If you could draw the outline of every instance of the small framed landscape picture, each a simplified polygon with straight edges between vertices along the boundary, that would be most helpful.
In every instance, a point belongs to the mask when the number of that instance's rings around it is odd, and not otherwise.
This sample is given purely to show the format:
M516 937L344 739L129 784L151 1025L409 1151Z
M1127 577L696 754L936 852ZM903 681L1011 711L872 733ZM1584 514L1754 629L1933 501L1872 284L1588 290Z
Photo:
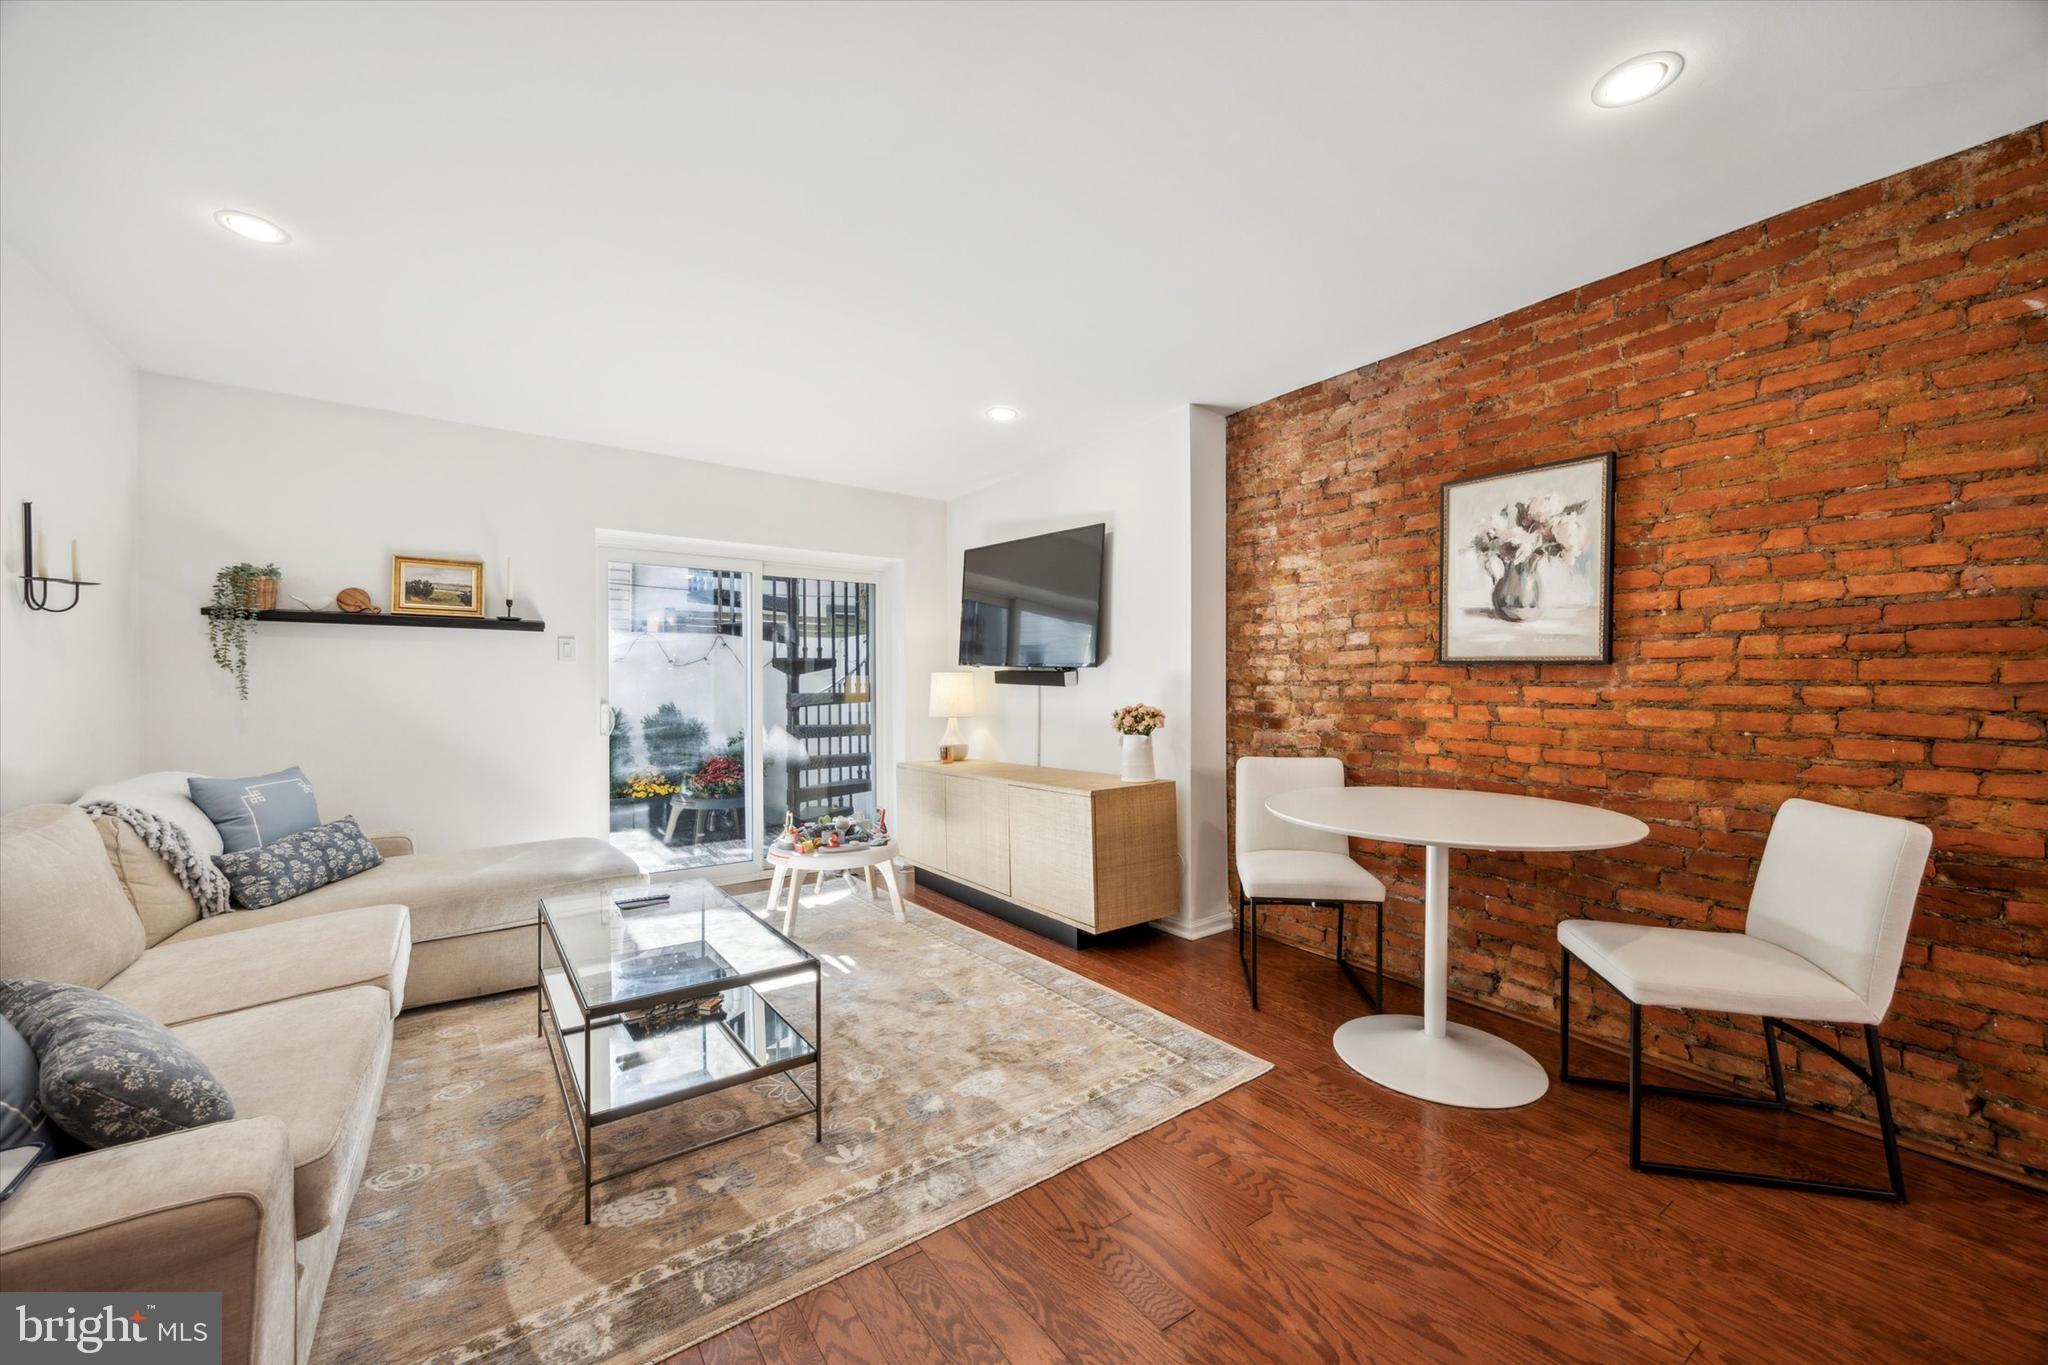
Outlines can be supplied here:
M1442 490L1439 660L1443 662L1611 662L1613 454L1607 453L1445 484Z
M481 617L484 613L483 562L396 555L392 556L392 611L402 614Z

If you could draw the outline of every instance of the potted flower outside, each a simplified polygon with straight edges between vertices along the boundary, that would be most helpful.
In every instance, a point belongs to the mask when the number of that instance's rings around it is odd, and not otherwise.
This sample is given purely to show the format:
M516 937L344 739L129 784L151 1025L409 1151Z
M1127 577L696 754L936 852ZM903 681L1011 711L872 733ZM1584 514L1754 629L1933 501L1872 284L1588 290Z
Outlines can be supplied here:
M611 825L614 830L639 828L644 824L652 833L666 829L669 801L680 789L659 767L649 765L631 771L613 788L611 804Z
M1122 737L1121 776L1125 782L1155 781L1155 767L1151 734L1167 722L1163 711L1148 704L1133 704L1119 709L1113 713L1113 727Z
M742 762L729 754L720 754L705 760L688 779L688 790L701 813L698 818L716 818L716 813L724 813L729 817L739 810L744 789L744 767Z
M737 797L743 793L744 771L742 764L735 758L722 754L705 760L688 781L693 796L708 798Z

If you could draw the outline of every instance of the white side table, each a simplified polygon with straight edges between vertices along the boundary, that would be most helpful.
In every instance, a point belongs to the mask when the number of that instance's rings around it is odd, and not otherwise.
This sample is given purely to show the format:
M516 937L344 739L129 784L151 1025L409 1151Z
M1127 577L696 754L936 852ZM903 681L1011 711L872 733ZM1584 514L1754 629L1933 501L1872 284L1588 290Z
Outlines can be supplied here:
M850 875L855 868L864 871L869 892L873 892L874 873L878 868L889 892L896 921L905 921L905 909L893 866L896 847L892 841L877 845L824 849L808 854L770 848L767 857L773 868L767 907L772 911L787 883L788 891L784 915L783 934L792 935L801 885L806 875L816 873L816 887L822 888L825 872L840 871Z
M1441 1103L1474 1108L1508 1108L1530 1103L1544 1094L1548 1083L1543 1067L1519 1047L1482 1030L1447 1022L1450 850L1583 852L1629 845L1648 837L1648 826L1633 817L1595 807L1541 798L1485 792L1390 786L1303 789L1273 797L1266 809L1278 818L1310 829L1425 847L1424 1012L1421 1016L1381 1014L1349 1020L1332 1037L1338 1056L1361 1075L1402 1093Z

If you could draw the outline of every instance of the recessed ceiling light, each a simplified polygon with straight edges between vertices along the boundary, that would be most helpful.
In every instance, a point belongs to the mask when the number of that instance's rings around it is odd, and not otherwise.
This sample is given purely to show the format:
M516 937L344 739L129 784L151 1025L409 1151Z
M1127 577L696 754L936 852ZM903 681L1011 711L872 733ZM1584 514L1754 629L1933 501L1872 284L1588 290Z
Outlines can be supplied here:
M267 245L280 245L292 241L290 234L277 225L259 216L238 210L224 209L214 213L214 220L223 228L250 241Z
M1017 409L1007 406L995 406L987 409L984 414L989 420L1000 423L1007 423L1017 420L1020 415Z
M1642 55L1616 66L1597 81L1591 93L1592 102L1603 108L1615 108L1635 104L1662 91L1675 81L1684 68L1684 59L1677 52L1665 51Z

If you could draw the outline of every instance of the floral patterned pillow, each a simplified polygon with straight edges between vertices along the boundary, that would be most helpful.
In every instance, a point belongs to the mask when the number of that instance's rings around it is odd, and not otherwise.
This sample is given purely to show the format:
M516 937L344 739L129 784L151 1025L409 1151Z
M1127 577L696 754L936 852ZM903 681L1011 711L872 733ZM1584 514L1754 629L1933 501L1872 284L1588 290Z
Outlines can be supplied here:
M0 1010L28 1044L39 1072L37 1095L44 1115L64 1133L89 1148L101 1148L234 1118L232 1098L203 1062L167 1029L113 998L85 987L41 980L0 979Z
M351 817L345 817L277 840L262 847L223 854L215 859L229 880L232 904L239 909L255 909L277 904L326 884L351 877L380 864L383 858Z

